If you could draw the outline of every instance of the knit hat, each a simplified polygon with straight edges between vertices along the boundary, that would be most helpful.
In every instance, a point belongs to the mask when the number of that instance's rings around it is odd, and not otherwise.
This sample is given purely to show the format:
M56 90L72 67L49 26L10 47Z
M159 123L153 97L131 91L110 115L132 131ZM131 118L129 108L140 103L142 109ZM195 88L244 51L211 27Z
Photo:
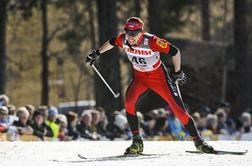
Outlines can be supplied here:
M0 109L0 114L4 115L8 115L8 108L5 106L1 106Z
M57 115L58 113L58 111L56 107L52 106L50 108L49 106L48 113L50 115Z
M37 111L35 111L33 115L33 119L34 118L37 116L39 116L39 115L44 117L45 116L43 112Z
M128 122L127 123L127 118L121 114L119 114L115 116L115 118L114 125L115 125L121 129L122 130L126 129Z
M29 115L30 115L28 110L24 107L19 107L17 110L17 116L19 117L26 116L24 117L29 117Z

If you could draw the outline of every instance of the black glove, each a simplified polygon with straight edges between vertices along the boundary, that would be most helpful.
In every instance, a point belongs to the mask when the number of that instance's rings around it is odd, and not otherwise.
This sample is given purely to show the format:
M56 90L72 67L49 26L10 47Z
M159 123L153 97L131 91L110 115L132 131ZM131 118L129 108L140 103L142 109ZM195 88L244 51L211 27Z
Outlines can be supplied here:
M94 65L93 64L100 55L100 54L99 50L92 50L92 51L86 58L86 63L89 63L90 65Z
M175 82L178 81L179 85L183 85L186 84L187 80L187 78L184 72L180 70L181 71L175 72L173 74L173 78Z

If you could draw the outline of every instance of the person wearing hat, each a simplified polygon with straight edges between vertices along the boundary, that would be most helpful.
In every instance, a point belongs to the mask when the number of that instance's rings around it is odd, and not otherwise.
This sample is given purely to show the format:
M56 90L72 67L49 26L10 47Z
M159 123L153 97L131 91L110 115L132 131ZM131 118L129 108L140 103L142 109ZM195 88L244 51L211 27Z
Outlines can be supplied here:
M9 102L9 97L6 95L5 94L1 94L0 97L0 106L8 106Z
M45 122L45 116L42 112L38 111L34 111L33 116L33 118L31 126L33 129L34 130L33 135L37 136L38 137L42 140L45 140L45 137L53 137L53 133L51 129Z
M29 114L28 110L24 107L19 107L17 110L17 115L19 119L18 121L14 121L13 124L17 129L18 133L21 135L25 134L27 135L31 135L33 134L33 130L30 125L27 124L29 117L30 114Z
M33 116L35 109L35 107L33 105L29 104L30 105L26 105L25 108L29 111L30 117L29 115L28 123L29 125L32 124Z
M13 124L14 121L18 121L18 117L16 115L16 107L13 105L9 104L7 108L8 108L8 112L7 123L9 126Z
M46 122L46 123L51 129L53 133L53 137L56 138L58 138L59 132L59 125L54 122L56 122L57 114L58 116L58 111L56 107L51 106L51 107L48 108L48 118Z
M124 31L116 37L110 39L106 42L98 49L92 51L86 58L86 62L91 65L105 52L116 46L122 48L126 53L132 65L133 71L133 78L126 92L125 105L127 115L127 119L133 136L133 143L126 149L125 154L137 154L143 152L143 142L140 135L139 128L139 121L137 117L135 106L138 99L141 95L149 89L151 89L162 97L169 105L174 113L180 120L193 139L196 147L199 151L206 153L215 153L214 148L206 143L200 136L191 117L186 110L184 104L179 95L179 93L175 84L176 80L181 85L186 84L186 77L184 73L181 69L181 57L179 49L177 48L166 40L144 31L144 23L139 17L131 17L126 22L124 26ZM172 75L173 79L169 76L166 68L163 64L160 58L160 52L171 56L174 67L174 71Z

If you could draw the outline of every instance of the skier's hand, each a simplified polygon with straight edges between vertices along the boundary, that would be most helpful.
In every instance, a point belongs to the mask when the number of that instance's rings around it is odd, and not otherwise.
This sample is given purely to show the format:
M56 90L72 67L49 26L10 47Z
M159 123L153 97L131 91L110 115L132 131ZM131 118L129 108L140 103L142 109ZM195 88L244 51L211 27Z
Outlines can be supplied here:
M178 81L179 85L183 85L186 84L187 80L187 78L184 72L180 70L181 71L175 72L173 74L173 78L175 82Z
M92 50L91 54L90 52L89 54L86 58L86 63L91 64L89 65L93 65L93 64L100 55L100 52L97 50Z

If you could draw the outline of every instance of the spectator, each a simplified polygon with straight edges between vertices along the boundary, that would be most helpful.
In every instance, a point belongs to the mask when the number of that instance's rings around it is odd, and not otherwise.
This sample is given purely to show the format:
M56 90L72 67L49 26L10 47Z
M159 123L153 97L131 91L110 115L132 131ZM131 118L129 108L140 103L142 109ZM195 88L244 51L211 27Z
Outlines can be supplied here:
M232 134L236 132L236 124L234 120L231 116L231 111L230 104L228 102L224 101L220 103L220 107L219 108L223 109L225 111L226 115L226 120L227 130L229 134Z
M76 128L77 123L78 119L78 115L75 113L71 111L69 111L66 115L67 120L67 124L68 136L72 137L73 140L76 140L78 137L79 136Z
M8 114L8 110L6 106L0 106L0 133L4 133L8 131L8 130L7 119L6 121Z
M149 135L150 131L149 127L147 123L145 123L143 114L139 111L137 111L137 116L139 120L140 126L140 132L144 139L146 139Z
M91 111L92 118L91 123L91 130L92 132L96 132L97 134L97 126L101 119L100 114L97 110L95 110L95 109Z
M194 121L197 128L199 129L200 124L200 118L201 120L200 113L198 112L194 112L192 115L192 117ZM201 130L199 130L199 131L200 131Z
M16 107L13 105L8 105L8 111L9 109L7 120L8 126L11 126L12 125L14 121L18 121L18 117L16 115Z
M212 112L212 110L207 106L203 106L203 107L198 110L198 111L200 115L200 120L198 122L198 128L200 132L201 130L201 132L205 130L207 130L207 118L208 114L211 114Z
M52 106L50 108L49 106L48 113L48 117L46 123L51 129L53 133L53 136L54 138L58 138L59 134L59 126L55 123L56 121L56 116L58 115L58 111L57 108L56 108Z
M206 122L207 128L207 129L211 131L212 134L218 134L219 133L218 130L218 119L217 115L213 114L208 114L207 117L207 122L206 120L207 124Z
M46 125L45 121L45 117L42 112L36 111L35 111L33 115L33 123L32 121L31 128L32 126L34 133L33 131L33 135L37 136L38 137L42 140L45 140L45 137L53 137L53 134L51 128L47 125Z
M48 107L44 105L42 105L38 107L38 111L42 113L45 117L46 120L48 117Z
M147 135L152 137L153 135L154 137L154 129L156 122L156 115L154 111L153 110L144 115L144 122L141 124L143 124L143 128L145 132Z
M116 138L120 138L122 134L123 136L124 132L120 127L118 127L115 123L115 117L119 114L121 113L118 111L114 111L116 112L113 112L109 118L107 126L106 125L107 136L110 140L114 140Z
M127 118L123 115L121 113L117 112L116 114L115 112L115 115L113 124L119 128L123 131L127 130L129 126L127 120Z
M228 134L228 127L226 123L227 119L227 115L224 109L220 108L216 111L215 115L216 113L218 120L218 134Z
M0 95L0 106L6 106L6 108L9 104L9 97L4 94Z
M251 114L247 112L243 112L245 113L242 113L241 118L242 125L242 129L241 132L244 133L248 133L252 131L251 128Z
M156 122L154 128L154 135L166 135L167 133L168 122L167 120L168 114L165 109L161 108L154 110L156 113L155 112L156 116Z
M5 138L8 140L13 141L18 139L18 137L17 128L13 126L10 126L14 123L11 121L10 122L9 114L8 116L9 111L7 107L3 106L1 107L0 108L0 133L3 132L5 132L7 137ZM18 120L18 118L15 119Z
M67 130L67 120L66 116L62 114L58 114L56 120L56 124L58 124L59 128L59 133L58 137L60 141L68 140L69 138L67 136L68 131Z
M175 113L171 112L170 113L167 118L168 125L167 130L168 133L170 133L175 136L179 139L184 139L185 135L184 129L181 122L180 121L174 114Z
M35 107L34 106L29 104L30 105L26 105L25 107L29 112L30 115L27 123L30 124L32 124L34 111L35 111Z
M21 135L31 135L33 134L33 130L32 127L27 124L27 122L29 118L29 114L28 110L24 107L21 107L17 109L17 115L19 119L18 121L14 121L13 124L17 129L18 133Z
M204 128L201 132L201 136L209 140L213 140L212 139L216 140L219 138L216 138L216 134L218 134L218 119L216 115L215 114L211 114L211 113L207 115L206 120L206 128Z
M77 125L77 130L82 138L93 140L99 140L99 135L98 137L97 133L93 133L91 129L91 124L92 118L91 111L87 110L83 112L81 116L80 120Z
M108 122L107 115L106 117L105 110L101 107L96 107L98 108L94 108L98 111L100 118L100 119L96 126L97 128L97 133L102 136L108 138L110 138L111 135L110 134L107 130Z

